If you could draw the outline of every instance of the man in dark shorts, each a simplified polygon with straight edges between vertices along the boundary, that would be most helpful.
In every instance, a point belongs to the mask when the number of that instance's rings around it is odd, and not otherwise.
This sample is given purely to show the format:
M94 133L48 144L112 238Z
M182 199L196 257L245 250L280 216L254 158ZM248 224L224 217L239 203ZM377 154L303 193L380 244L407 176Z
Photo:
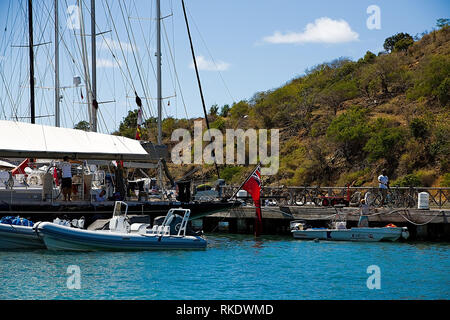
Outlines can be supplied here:
M71 201L72 185L72 178L71 165L67 156L66 155L63 159L64 161L61 165L61 173L62 181L61 185L62 191L64 197L64 201Z

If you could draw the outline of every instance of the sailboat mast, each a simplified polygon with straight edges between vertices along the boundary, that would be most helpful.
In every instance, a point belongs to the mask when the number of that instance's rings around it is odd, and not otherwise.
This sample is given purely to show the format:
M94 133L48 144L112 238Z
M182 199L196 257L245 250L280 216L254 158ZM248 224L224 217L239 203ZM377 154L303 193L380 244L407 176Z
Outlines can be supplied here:
M158 135L157 139L158 145L162 145L162 88L161 65L161 19L160 0L156 0L156 21L157 27L156 25L157 31L157 54L156 52L157 60L157 97L158 119ZM163 179L163 173L162 162L161 159L158 163L158 171L160 185L162 192L164 188L162 177Z
M29 48L29 52L30 74L30 99L31 119L31 123L34 124L35 122L35 96L34 91L35 87L34 78L34 56L33 45L34 47L33 40L33 19L32 0L28 0L28 14Z
M157 97L158 119L158 144L161 145L162 143L162 122L161 124L162 118L162 93L161 62L161 19L160 4L160 0L156 0L156 11L157 33L157 54L156 52L157 60Z
M91 131L97 132L97 110L98 106L97 99L97 88L96 65L96 37L95 14L95 0L91 0L91 45L92 67L92 86L91 91L92 97L91 112L92 116Z
M90 130L93 131L92 109L91 107L92 103L91 96L92 98L90 83L89 67L88 63L86 47L85 35L84 22L82 6L82 1L78 0L78 5L80 25L80 32L82 52L82 57L85 77L86 93L87 98L88 102L88 108L89 118Z
M59 23L58 0L54 0L55 32L55 126L60 128L60 99L59 78Z

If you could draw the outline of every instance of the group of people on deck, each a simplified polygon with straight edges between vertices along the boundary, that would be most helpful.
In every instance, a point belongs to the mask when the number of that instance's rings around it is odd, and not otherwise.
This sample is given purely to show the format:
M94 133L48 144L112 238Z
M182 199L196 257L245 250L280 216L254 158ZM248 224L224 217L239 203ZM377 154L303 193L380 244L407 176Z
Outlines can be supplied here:
M65 156L62 162L59 167L59 171L61 179L61 190L65 201L71 201L72 189L72 164L69 160L69 156ZM103 188L100 193L96 195L96 202L102 202L106 200L106 192Z

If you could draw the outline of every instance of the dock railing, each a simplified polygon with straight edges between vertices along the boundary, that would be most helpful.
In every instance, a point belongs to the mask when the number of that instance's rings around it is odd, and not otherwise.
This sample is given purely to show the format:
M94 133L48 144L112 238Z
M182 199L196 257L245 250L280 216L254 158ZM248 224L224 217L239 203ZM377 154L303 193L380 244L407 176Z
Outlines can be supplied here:
M373 199L372 205L377 206L381 206L380 199L381 196L379 187L345 187L297 186L262 186L261 197L263 204L267 199L267 204L279 206L295 206L312 205L319 206L323 205L323 199L328 196L330 205L339 203L339 200L343 199L347 200L347 192L349 195L349 206L358 206L361 199L365 198L367 193L370 193L369 198ZM400 208L413 208L418 206L418 194L426 191L429 195L429 207L446 208L450 208L450 187L390 187L390 191L388 191L387 202L385 205ZM226 185L221 187L224 197L230 197L238 191L239 186ZM241 199L250 203L252 202L250 197L242 197ZM333 197L335 199L332 204Z

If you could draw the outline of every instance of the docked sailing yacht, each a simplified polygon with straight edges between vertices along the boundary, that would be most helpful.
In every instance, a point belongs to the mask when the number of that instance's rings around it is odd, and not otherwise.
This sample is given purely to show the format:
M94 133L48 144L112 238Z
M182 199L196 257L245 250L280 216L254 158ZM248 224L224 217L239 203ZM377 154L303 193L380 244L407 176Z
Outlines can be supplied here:
M158 145L151 143L96 133L96 114L98 106L96 94L96 70L95 47L96 30L95 13L95 1L91 1L92 58L92 81L90 81L85 40L85 36L82 8L83 1L78 1L80 16L82 52L89 111L90 132L71 129L59 128L59 103L58 60L57 46L59 42L57 8L58 0L55 1L55 127L39 125L35 124L34 100L34 81L32 0L28 0L30 69L31 124L13 121L0 121L0 158L16 158L49 159L49 161L67 156L74 160L82 161L80 179L80 193L85 194L78 201L64 202L57 200L58 192L53 179L44 179L41 190L22 183L4 187L0 184L0 212L8 212L8 215L22 215L35 221L52 220L63 212L70 218L86 217L87 223L99 218L109 217L115 201L95 202L91 195L91 185L88 181L86 171L90 161L118 161L140 163L159 167L159 180L162 181L162 161L167 155L167 147L162 145L161 120L162 116L161 75L161 26L160 0L157 0L157 52L158 98ZM175 199L166 199L162 198L157 201L129 201L129 214L143 214L156 216L167 213L169 209L182 207L191 210L189 218L193 219L230 208L236 204L224 199L194 203L189 195ZM43 174L49 176L49 170Z

